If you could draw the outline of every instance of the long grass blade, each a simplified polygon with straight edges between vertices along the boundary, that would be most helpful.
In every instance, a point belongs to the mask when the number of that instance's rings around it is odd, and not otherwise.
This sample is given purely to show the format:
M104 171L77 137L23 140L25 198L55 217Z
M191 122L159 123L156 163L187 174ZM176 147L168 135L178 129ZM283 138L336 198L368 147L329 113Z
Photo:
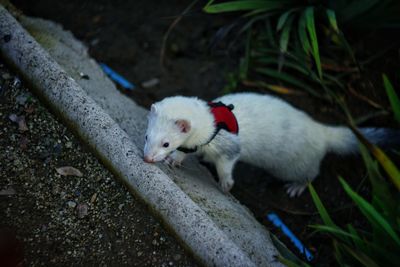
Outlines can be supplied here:
M302 74L306 76L311 75L311 71L309 70L305 67L296 62L286 60L283 65L288 68L291 69L295 70ZM256 62L267 65L278 65L278 60L276 57L272 56L271 57L267 57L257 58L255 60Z
M342 248L357 260L364 266L369 267L379 267L379 265L369 257L365 254L360 251L357 251L344 244L339 244L339 246L344 247Z
M367 168L368 174L372 187L372 197L373 195L372 203L375 208L381 211L383 215L387 218L392 225L396 223L395 220L390 214L396 214L396 206L397 201L392 197L388 183L386 183L379 171L379 167L376 161L374 161L368 152L367 148L364 145L360 144L360 149L365 165Z
M318 225L311 225L309 226L320 231L326 232L331 234L341 239L341 240L350 244L349 241L352 240L356 240L360 242L362 242L362 238L361 240L358 236L351 233L347 232L340 228L336 226Z
M266 68L256 68L255 71L262 74L275 78L279 80L284 81L291 84L292 85L296 86L305 90L311 94L315 96L320 97L320 95L312 89L305 83L297 79L286 73L284 73L274 70Z
M384 74L383 73L383 78L384 86L390 102L395 118L399 123L400 121L400 101L398 96L393 88L393 87L387 76Z
M287 4L292 1L285 1L251 0L247 1L243 0L241 1L231 1L215 4L212 3L215 1L211 1L202 9L208 13L220 13L225 12L242 11L246 11L259 9L263 9L267 11L274 10L282 8Z
M306 25L308 32L310 38L313 55L317 69L320 78L322 81L322 70L319 52L319 48L314 19L314 7L309 7L303 12L305 13Z
M307 264L303 263L304 265L300 265L302 264L302 261L290 250L285 246L285 244L280 241L273 233L270 234L272 242L278 251L281 256L282 257L292 263L297 264L297 266L308 266Z
M246 41L245 54L243 60L240 65L240 70L239 77L242 81L243 80L247 79L249 68L250 63L251 39L251 35L252 33L251 28L250 28L247 33Z
M299 39L304 51L308 56L311 50L311 47L309 39L307 35L306 24L306 14L304 11L300 17L298 24L298 33Z
M326 11L329 22L333 29L336 33L339 33L339 30L336 18L335 10L334 12L332 9L327 9Z
M340 177L339 180L343 187L346 192L350 197L357 205L360 210L367 218L372 224L378 227L388 234L389 237L400 247L400 239L395 231L384 217L369 203L355 192L351 188L345 181L344 179Z
M309 265L305 263L299 264L291 260L285 258L279 255L278 254L277 259L278 261L288 267L298 267L309 266Z
M290 9L292 10L289 10L285 12L280 16L278 20L277 25L276 31L278 31L282 30L282 29L286 22L289 16L294 10L295 9Z
M400 172L398 168L396 166L382 150L378 147L372 144L352 125L350 125L351 128L357 137L368 149L374 156L381 165L385 171L388 175L390 179L397 189L399 192L400 190Z
M337 240L333 239L333 246L335 253L334 251L334 255L336 259L336 260L338 263L342 263L344 262L342 253L341 251ZM348 267L344 264L339 264L339 266Z
M308 188L312 197L314 203L325 225L334 228L338 228L329 215L325 207L322 202L311 183L309 183L308 186Z
M359 235L354 227L350 224L347 225L348 231L348 233L352 235L352 242L353 242L355 247L359 250L366 252L368 252L368 249L366 245Z
M292 15L287 21L282 31L280 38L280 49L282 53L286 53L290 36L290 32L292 27L292 23L294 18Z
M245 80L241 82L246 86L251 87L256 87L266 89L268 89L276 93L288 95L304 95L304 92L300 91L290 88L278 85L272 84L268 84L262 81L251 81Z
M400 172L398 168L396 166L389 158L379 147L372 145L371 150L372 153L378 161L389 176L391 180L399 191L400 191Z

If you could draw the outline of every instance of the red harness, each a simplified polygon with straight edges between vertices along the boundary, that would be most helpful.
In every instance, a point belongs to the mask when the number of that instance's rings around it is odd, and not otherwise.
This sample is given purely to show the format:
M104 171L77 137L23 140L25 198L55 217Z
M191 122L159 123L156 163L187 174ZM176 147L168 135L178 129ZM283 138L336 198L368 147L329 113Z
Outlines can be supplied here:
M238 134L239 128L236 118L232 111L234 108L233 104L226 105L221 102L209 102L208 105L210 108L210 112L213 114L214 118L215 129L214 133L210 139L203 145L205 145L211 142L219 132L222 129L234 134ZM178 147L177 150L186 153L192 153L197 151L197 147L193 148Z
M216 129L216 133L211 140L212 140L219 131L219 130L223 129L229 132L234 134L238 134L239 130L239 127L235 116L232 111L234 108L233 104L227 105L226 105L221 102L209 102L208 105L210 106L210 110L214 117Z

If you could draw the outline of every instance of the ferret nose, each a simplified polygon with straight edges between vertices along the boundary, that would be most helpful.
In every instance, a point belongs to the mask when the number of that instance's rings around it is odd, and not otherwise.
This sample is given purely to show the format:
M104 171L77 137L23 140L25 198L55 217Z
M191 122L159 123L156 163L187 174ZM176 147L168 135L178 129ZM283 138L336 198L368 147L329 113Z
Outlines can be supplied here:
M154 161L151 157L147 156L144 156L144 161L147 163L154 163Z

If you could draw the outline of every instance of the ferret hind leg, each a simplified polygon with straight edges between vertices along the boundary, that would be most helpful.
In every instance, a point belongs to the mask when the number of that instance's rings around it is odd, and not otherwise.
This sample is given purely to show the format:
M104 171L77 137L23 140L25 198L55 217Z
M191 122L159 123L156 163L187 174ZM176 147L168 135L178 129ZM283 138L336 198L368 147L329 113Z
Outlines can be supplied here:
M229 159L223 156L222 156L217 159L216 164L215 164L219 179L219 183L223 192L228 193L234 185L234 181L232 177L233 168L239 157L239 156L232 158Z
M308 184L308 182L292 182L294 183L289 183L285 185L286 191L289 196L291 198L300 196L304 191L306 188Z
M287 194L292 198L300 196L305 190L310 182L314 181L319 174L320 164L322 156L319 158L309 161L309 165L308 163L301 168L293 169L296 171L291 174L290 179L285 179L288 181L293 181L285 185Z

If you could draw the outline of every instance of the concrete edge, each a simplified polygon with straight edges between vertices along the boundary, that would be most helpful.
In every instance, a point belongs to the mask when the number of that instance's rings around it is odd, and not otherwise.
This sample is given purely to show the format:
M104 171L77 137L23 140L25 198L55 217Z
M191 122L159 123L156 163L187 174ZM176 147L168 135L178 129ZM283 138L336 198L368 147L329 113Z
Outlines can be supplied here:
M145 201L154 211L174 232L192 252L196 256L207 266L255 266L254 262L233 242L215 224L210 217L177 186L156 166L143 163L141 156L142 152L131 142L129 137L110 116L101 109L81 88L20 25L4 7L0 5L0 51L6 60L10 62L35 89L37 94L41 96L61 118L70 127L100 156L104 163L112 168L137 196Z

